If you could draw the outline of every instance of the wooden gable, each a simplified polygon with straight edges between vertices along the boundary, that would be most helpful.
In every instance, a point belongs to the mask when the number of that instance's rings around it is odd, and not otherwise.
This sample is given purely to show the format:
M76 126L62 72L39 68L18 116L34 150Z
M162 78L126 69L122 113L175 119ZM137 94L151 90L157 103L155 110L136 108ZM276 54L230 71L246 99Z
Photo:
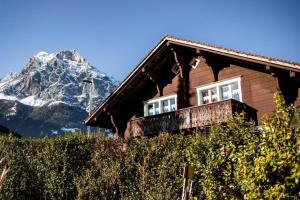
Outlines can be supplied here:
M157 97L175 94L180 97L178 100L178 109L197 105L197 97L196 88L200 86L236 77L242 77L243 102L258 110L258 118L264 114L272 112L274 105L273 106L272 94L277 90L281 90L284 94L288 103L300 104L298 96L300 64L271 58L263 57L212 46L186 40L179 39L169 36L165 36L154 48L107 99L85 120L86 125L95 126L114 129L117 132L124 132L128 126L128 121L136 118L143 117L143 102ZM197 66L190 66L190 62L194 59L198 59ZM178 74L174 73L173 66L177 65ZM116 127L122 127L120 131Z

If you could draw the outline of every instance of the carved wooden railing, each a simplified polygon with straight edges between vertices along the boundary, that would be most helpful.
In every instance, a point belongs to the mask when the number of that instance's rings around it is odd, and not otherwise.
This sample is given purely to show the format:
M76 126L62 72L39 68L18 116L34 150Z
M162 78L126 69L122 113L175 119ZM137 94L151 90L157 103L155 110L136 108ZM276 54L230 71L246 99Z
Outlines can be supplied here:
M176 111L152 116L137 118L130 121L130 135L133 137L144 135L150 135L161 132L170 132L178 130L190 129L200 127L205 127L213 122L218 123L223 123L227 121L234 113L239 113L244 112L246 117L256 120L256 110L245 104L236 100L230 99L224 101L213 103L207 105L190 107L188 108L180 109Z

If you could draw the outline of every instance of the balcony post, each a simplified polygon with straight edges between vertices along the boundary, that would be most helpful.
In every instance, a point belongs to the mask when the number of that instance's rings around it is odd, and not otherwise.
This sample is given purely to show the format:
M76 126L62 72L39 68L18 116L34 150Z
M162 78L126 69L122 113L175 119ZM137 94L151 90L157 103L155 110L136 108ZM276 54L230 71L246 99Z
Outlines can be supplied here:
M189 108L189 113L190 121L189 128L192 128L192 110L193 109Z

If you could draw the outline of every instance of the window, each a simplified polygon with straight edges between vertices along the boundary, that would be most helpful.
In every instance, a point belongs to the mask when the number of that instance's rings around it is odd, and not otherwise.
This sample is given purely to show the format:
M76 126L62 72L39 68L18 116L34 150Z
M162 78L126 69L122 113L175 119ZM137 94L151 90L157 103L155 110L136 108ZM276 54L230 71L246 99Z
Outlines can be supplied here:
M150 116L168 112L171 112L177 110L177 95L173 95L171 96L163 97L147 101L148 102L144 102L144 116Z
M178 65L176 64L172 67L171 71L176 75L180 72L180 69Z
M208 85L197 88L198 101L198 105L203 105L211 103L229 99L235 99L239 101L242 101L241 88L241 77L237 77L239 78L230 79L230 80L221 81Z
M157 102L153 102L155 103L149 103L148 106L148 114L151 115L159 114L159 103Z
M196 69L200 61L200 59L198 58L193 57L190 62L189 64L192 68Z

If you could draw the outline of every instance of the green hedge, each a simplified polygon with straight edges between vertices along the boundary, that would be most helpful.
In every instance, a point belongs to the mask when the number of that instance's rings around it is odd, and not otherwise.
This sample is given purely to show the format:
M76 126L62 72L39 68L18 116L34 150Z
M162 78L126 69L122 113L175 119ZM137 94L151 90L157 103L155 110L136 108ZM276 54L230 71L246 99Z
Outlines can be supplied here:
M237 116L230 120L226 126L213 125L209 133L196 132L188 135L163 133L156 137L136 139L130 142L129 150L123 152L123 140L94 135L88 138L84 135L79 133L54 138L32 139L18 139L11 137L0 137L0 157L6 157L7 163L11 170L4 183L3 189L0 193L0 199L131 199L180 199L182 190L182 171L185 163L196 165L196 172L193 187L193 195L195 199L299 199L300 154L297 144L297 131L288 127L293 113L293 109L284 105L282 98L276 94L275 99L277 107L272 116L265 118L259 130L253 123L244 121L242 116Z

